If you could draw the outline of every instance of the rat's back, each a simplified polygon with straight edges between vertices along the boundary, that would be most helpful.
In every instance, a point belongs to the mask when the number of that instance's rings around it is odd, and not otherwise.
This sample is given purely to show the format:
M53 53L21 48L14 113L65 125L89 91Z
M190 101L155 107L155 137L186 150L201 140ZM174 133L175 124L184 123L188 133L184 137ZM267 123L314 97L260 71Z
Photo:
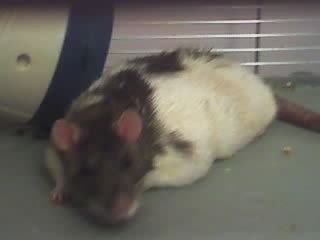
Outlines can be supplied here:
M276 104L271 91L262 80L248 70L224 57L210 53L197 53L190 50L182 50L179 54L179 66L176 70L160 74L149 74L148 82L154 88L154 101L157 118L163 123L165 134L169 134L173 132L192 146L192 151L184 156L169 146L168 150L171 154L159 156L155 163L161 168L168 179L169 173L179 175L181 169L186 172L185 176L178 180L176 184L189 183L206 174L213 160L217 158L228 158L254 139L257 135L261 134L274 118L276 113Z
M273 119L276 112L276 105L271 91L262 80L248 70L222 56L214 56L209 59L206 52L203 56L199 55L195 56L187 52L181 55L181 63L183 70L168 74L155 75L150 78L149 82L155 90L154 93L154 101L157 111L158 118L160 118L168 132L177 132L184 138L196 144L202 145L208 151L212 151L218 157L224 157L232 154L258 134L262 132Z

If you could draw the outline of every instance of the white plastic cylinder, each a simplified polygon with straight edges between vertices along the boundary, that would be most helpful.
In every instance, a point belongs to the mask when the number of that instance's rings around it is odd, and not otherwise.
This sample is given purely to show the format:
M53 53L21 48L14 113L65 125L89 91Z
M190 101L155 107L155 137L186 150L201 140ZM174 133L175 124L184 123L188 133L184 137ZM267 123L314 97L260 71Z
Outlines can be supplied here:
M4 8L0 9L0 118L14 121L23 122L29 120L38 108L45 95L55 71L63 44L68 21L69 9L65 4L58 7L26 7L20 8L16 7Z

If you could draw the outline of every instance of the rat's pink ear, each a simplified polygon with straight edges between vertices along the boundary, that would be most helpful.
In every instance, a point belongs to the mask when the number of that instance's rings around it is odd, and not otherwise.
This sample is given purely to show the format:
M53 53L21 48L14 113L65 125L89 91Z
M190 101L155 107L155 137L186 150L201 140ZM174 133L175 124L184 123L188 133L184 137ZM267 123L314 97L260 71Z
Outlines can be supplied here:
M61 151L68 151L72 149L79 141L80 137L80 128L66 119L59 119L54 122L51 132L51 134L52 140L56 147Z
M124 111L116 122L114 126L117 135L123 138L128 142L131 143L135 142L140 136L142 129L142 121L141 117L138 112L137 112L133 110L128 110Z

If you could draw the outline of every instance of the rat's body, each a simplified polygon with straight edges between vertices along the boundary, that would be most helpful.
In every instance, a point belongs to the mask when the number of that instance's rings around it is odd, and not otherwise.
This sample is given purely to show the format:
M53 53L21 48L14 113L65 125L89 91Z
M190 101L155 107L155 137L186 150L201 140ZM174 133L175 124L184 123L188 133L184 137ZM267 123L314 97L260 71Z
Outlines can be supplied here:
M211 53L187 49L180 49L175 51L130 60L103 76L74 102L63 120L55 124L52 131L52 144L49 148L47 162L58 187L54 193L54 198L60 198L63 189L77 200L81 199L94 214L109 220L121 220L131 217L137 208L137 196L144 190L154 187L177 187L192 183L205 176L216 159L229 158L264 132L280 112L279 117L305 127L305 122L294 121L296 111L306 111L302 109L289 109L289 116L286 109L278 109L279 103L270 89L260 78L248 70L222 56ZM123 162L121 149L128 153L131 164L127 169L121 170L119 163ZM94 167L89 175L81 174L81 166L90 166ZM102 152L111 150L115 153L103 156ZM83 129L83 141L79 140ZM56 149L64 155L57 155ZM75 185L75 179L80 180Z

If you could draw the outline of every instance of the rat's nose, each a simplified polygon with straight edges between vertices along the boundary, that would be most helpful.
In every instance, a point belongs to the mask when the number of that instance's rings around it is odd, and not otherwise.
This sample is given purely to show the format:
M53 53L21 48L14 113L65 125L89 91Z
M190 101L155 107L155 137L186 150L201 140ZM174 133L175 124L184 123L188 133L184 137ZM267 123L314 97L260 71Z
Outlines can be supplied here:
M102 223L112 224L116 224L120 223L125 222L135 215L139 205L137 200L128 196L125 194L119 194L119 196L115 199L113 204L111 208L106 208L101 204L96 201L91 201L89 205L89 212L92 217Z
M111 213L115 218L119 219L123 219L125 220L132 217L136 212L138 207L138 205L137 201L125 194L119 194L119 195L115 200L112 208Z

